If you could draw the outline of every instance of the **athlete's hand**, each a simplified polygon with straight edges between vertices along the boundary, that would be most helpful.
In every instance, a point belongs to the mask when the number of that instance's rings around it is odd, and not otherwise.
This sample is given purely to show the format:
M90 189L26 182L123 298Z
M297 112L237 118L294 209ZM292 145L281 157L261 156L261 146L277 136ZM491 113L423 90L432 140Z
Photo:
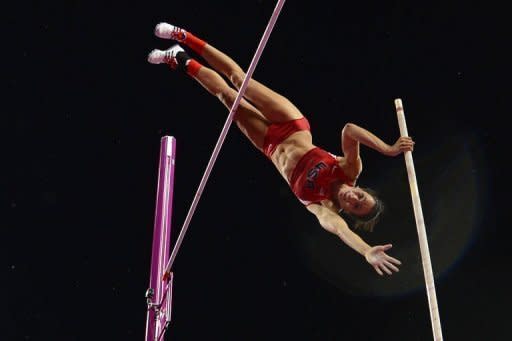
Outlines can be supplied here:
M391 276L392 271L398 272L399 270L396 265L400 265L401 263L398 259L391 257L384 252L388 250L393 246L390 244L385 245L381 245L375 246L371 248L365 253L365 257L368 263L373 266L373 267L378 274L382 276L384 272Z
M390 146L388 150L385 154L389 156L396 156L402 153L404 153L408 151L413 151L415 142L413 141L411 137L407 136L402 136L404 137L401 137L396 141L394 145Z

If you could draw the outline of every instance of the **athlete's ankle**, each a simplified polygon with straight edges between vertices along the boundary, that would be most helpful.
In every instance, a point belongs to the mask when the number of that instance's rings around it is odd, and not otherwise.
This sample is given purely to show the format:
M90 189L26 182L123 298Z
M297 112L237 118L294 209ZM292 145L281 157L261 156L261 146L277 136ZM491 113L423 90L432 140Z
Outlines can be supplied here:
M187 66L191 60L191 58L185 51L181 51L176 54L176 59L177 65L176 69L185 72L187 72Z
M186 64L186 71L188 75L192 77L196 77L199 72L199 70L204 66L197 61L198 60L193 59L189 59Z
M185 51L181 51L176 54L177 65L178 63L177 69L187 73L189 76L194 77L198 74L199 70L203 65L201 64L196 60L190 57Z
M187 32L186 37L183 43L192 50L199 55L202 55L204 49L207 43L193 34L189 32Z

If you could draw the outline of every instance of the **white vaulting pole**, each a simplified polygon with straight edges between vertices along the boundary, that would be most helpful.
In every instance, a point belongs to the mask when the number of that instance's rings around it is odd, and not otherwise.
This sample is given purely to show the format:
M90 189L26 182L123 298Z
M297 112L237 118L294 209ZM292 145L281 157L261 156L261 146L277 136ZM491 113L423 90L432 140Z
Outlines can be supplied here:
M405 159L414 212L419 240L423 269L425 279L429 306L433 332L434 341L442 341L443 339L437 300L431 261L426 233L425 226L416 177L412 154L412 151L405 152ZM408 136L408 134L402 101L400 98L394 100L399 126L401 136Z

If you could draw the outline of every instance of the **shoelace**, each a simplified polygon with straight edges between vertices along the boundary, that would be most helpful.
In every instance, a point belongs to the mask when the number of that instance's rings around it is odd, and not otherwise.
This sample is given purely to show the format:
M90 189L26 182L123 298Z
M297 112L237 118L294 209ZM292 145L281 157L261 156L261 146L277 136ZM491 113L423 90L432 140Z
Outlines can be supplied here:
M174 68L178 65L177 61L175 57L171 51L165 51L164 57L164 61L168 64L173 68Z
M180 41L182 41L185 39L186 35L185 31L182 29L178 27L173 27L173 29L171 35L172 39Z

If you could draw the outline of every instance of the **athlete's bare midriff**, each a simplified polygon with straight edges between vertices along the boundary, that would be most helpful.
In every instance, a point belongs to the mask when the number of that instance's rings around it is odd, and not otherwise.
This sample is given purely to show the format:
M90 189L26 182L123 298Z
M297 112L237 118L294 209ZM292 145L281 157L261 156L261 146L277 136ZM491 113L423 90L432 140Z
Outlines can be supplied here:
M306 130L302 130L292 134L276 147L271 157L273 163L287 182L295 168L295 167L303 155L310 150L316 147L312 142L312 136L310 132Z
M294 133L277 146L272 155L271 160L285 180L288 182L297 164L305 153L316 147L312 142L312 136L310 132L306 130L302 130ZM339 165L350 179L356 180L360 172L360 170L351 166L346 163L346 158L338 156L337 159Z

